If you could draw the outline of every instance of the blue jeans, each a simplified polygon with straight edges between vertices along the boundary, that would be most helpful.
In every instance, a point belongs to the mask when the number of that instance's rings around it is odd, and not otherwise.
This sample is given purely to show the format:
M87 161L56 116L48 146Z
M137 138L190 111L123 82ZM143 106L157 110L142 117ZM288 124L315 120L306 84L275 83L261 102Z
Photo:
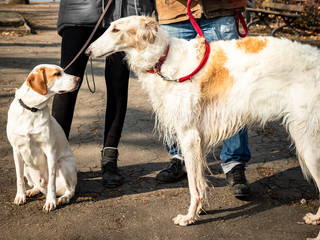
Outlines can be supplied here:
M246 127L230 138L224 141L220 157L222 161L221 165L224 172L225 173L229 172L233 167L239 164L245 165L251 158L251 153L248 146L248 136L247 129ZM236 25L236 21L234 16L227 16L223 17L209 19L196 19L196 20L202 31L207 41L209 42L221 40L229 40L238 38L237 28ZM196 37L197 33L189 20L182 22L164 25L161 25L162 28L168 31L170 35L179 38L183 38L187 40L192 39ZM167 149L171 155L176 155L181 156L181 154L175 143L169 146L167 143Z

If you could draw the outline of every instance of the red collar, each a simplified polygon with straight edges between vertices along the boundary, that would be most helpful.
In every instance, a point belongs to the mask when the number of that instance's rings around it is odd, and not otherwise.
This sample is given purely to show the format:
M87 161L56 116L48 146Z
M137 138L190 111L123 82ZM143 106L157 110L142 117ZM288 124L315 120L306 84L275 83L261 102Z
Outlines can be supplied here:
M204 66L208 59L210 52L210 46L208 42L206 41L205 40L206 50L205 55L204 55L202 60L197 68L192 72L188 75L180 78L178 79L170 79L166 77L161 74L161 67L164 62L166 59L170 48L170 44L168 44L168 45L165 52L160 58L159 60L154 67L146 71L149 73L157 73L163 80L180 82L180 83L191 79L192 77L193 76L200 71L200 69Z
M158 74L160 73L162 64L164 63L168 55L169 49L170 49L170 45L169 42L166 48L165 52L160 58L153 68L152 68L146 71L149 73L158 73Z

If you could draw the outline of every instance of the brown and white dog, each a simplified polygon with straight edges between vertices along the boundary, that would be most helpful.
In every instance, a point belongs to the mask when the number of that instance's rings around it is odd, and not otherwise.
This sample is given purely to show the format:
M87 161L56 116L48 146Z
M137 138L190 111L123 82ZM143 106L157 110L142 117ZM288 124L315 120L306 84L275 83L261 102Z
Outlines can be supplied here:
M77 182L77 167L67 139L61 127L51 115L48 104L51 97L58 93L71 92L78 88L79 82L79 78L65 73L59 66L45 64L36 66L32 71L20 89L16 90L15 97L8 110L7 136L13 148L13 154L15 163L17 179L17 192L14 203L20 205L26 203L26 196L31 197L41 192L46 194L46 201L43 207L44 211L50 211L55 209L57 204L56 195L62 196L58 200L58 204L67 204L74 195ZM24 176L26 177L30 186L34 188L30 190L26 191L25 187Z
M89 56L98 57L106 56L121 51L125 52L129 66L136 74L142 83L143 88L149 93L153 108L156 114L157 128L163 130L166 141L176 136L185 160L191 196L191 204L187 215L179 215L174 219L175 223L184 226L193 223L197 214L201 211L206 192L207 185L204 170L206 165L205 156L209 149L223 140L228 138L247 125L258 122L263 126L267 122L281 119L296 146L297 152L304 175L313 178L319 188L320 182L320 52L317 48L288 40L269 37L249 37L241 40L223 41L212 42L210 55L207 64L191 80L180 83L173 81L166 81L157 74L152 73L148 70L153 68L164 54L170 43L170 48L166 58L161 68L161 74L170 79L177 79L188 74L197 67L202 58L204 51L203 39L196 39L189 41L168 36L167 32L162 29L153 18L133 16L114 21L102 36L90 45L86 52ZM308 214L305 218L306 223L315 224L320 223L320 211L316 215Z

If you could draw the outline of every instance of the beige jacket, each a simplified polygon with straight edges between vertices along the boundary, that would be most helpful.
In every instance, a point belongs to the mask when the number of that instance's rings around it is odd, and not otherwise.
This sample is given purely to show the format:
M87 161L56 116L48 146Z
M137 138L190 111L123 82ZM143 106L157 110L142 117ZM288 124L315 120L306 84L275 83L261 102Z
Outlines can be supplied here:
M211 18L223 16L233 15L236 9L242 9L247 5L248 0L193 0L191 3L191 9L192 13L195 18L200 18L202 17ZM162 24L167 24L184 21L189 19L187 12L187 0L156 0L156 6L158 15L159 23Z

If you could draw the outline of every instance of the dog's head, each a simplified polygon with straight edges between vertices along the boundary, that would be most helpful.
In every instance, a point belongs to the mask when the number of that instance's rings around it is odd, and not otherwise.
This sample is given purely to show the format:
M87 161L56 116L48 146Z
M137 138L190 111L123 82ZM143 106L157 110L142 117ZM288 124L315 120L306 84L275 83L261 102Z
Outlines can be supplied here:
M137 51L145 49L149 44L153 44L155 42L157 35L159 26L157 22L154 18L142 16L132 16L123 18L113 22L103 35L90 45L86 51L86 55L94 57L99 57L108 56L116 52L125 51L129 49L136 49Z
M43 64L35 67L29 75L26 81L27 85L36 92L42 95L46 95L48 93L61 93L74 91L78 88L80 80L79 77L73 76L65 73L61 67L55 65L47 64Z

